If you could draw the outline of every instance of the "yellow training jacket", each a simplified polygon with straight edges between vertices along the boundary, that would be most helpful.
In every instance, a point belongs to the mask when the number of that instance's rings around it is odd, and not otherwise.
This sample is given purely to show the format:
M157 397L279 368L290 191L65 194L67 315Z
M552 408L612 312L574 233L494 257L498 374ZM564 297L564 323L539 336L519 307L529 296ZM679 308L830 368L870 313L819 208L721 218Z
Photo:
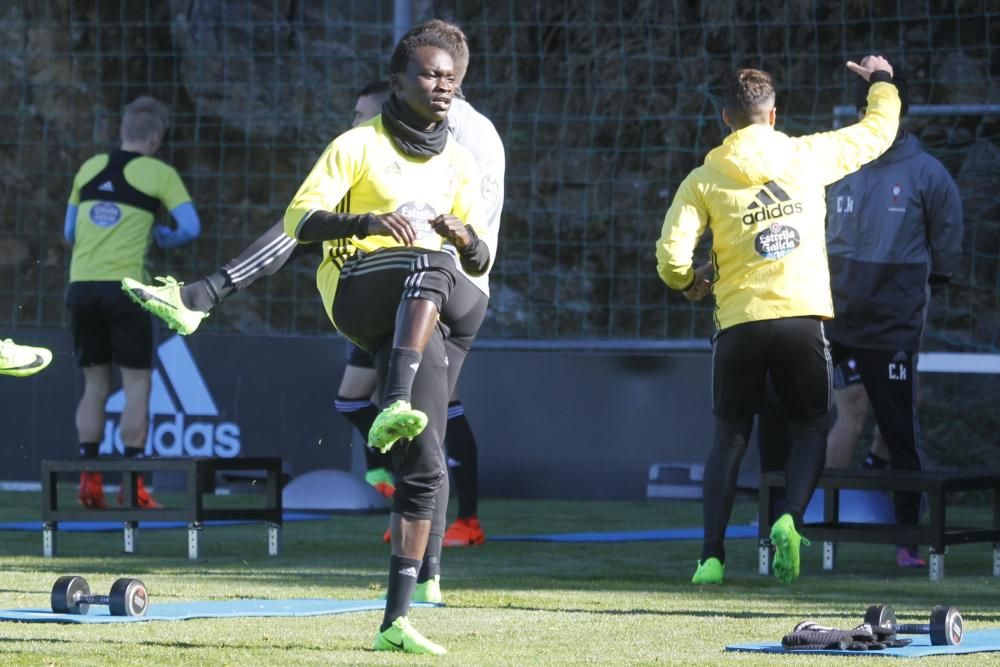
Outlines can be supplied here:
M712 230L712 258L715 268L716 327L719 331L744 322L800 316L833 317L825 238L825 187L881 155L892 143L897 133L900 104L895 85L875 82L869 90L867 115L861 122L836 131L791 138L768 125L753 124L731 134L707 155L704 164L691 172L681 184L666 215L656 248L657 270L663 281L673 289L684 290L693 284L693 252L707 225Z
M447 213L454 215L473 227L478 235L485 237L478 168L472 154L449 136L444 152L429 158L406 156L396 149L379 115L338 136L326 149L300 187L284 214L285 233L297 239L301 223L314 210L380 214L396 210L411 222L417 231L416 247L440 251L444 240L428 225L428 220ZM358 251L367 252L401 245L390 236L369 235L364 238L351 237L324 242L324 259L317 270L317 286L329 318L343 264Z

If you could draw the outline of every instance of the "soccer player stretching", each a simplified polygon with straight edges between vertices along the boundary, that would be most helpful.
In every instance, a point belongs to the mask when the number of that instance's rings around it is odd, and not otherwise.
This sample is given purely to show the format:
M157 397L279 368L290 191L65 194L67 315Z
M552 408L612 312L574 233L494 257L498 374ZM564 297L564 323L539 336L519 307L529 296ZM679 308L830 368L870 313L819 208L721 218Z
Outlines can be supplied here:
M448 400L455 377L448 367L465 354L482 320L486 304L467 276L485 273L490 261L490 247L479 238L484 218L477 165L470 152L448 138L447 115L456 89L454 66L448 42L435 32L409 33L396 47L389 66L393 94L380 116L339 136L328 147L291 201L284 219L286 233L301 242L324 241L324 258L316 276L325 311L342 334L374 355L379 381L381 411L369 433L369 445L398 456L396 487L391 518L392 548L385 614L374 644L376 649L438 654L446 651L417 632L406 617L426 548L431 523L447 478L443 442ZM455 257L441 249L445 242L452 244L464 272L458 269Z
M794 441L786 464L787 510L772 526L771 538L776 548L773 572L786 584L798 578L801 517L824 467L827 417L830 405L830 359L822 321L833 316L825 243L825 187L877 157L891 145L898 126L899 100L888 61L871 55L858 64L848 63L848 68L872 83L868 93L869 113L859 124L840 130L792 139L776 130L775 90L768 73L746 68L735 73L726 90L722 119L733 132L682 182L667 213L656 248L658 273L668 286L698 300L713 290L716 300L713 375L714 440L706 463L703 486L704 538L702 556L692 581L697 584L722 583L724 574L724 535L733 505L737 474L769 374L790 423ZM712 262L695 270L692 263L695 246L707 227L712 230Z

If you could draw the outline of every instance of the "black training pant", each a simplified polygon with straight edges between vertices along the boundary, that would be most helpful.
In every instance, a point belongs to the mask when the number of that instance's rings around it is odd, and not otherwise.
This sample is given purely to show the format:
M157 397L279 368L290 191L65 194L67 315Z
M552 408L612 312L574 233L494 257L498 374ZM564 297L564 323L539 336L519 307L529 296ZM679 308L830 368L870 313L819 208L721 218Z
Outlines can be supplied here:
M769 376L787 418L792 436L791 449L785 466L787 490L786 510L798 524L824 467L826 444L826 424L831 398L829 353L821 321L810 317L796 317L745 323L723 330L715 338L713 358L713 410L716 416L715 435L705 467L703 487L704 538L702 560L712 557L725 561L724 536L731 515L739 469L752 430L754 414L760 410Z
M884 350L852 348L834 343L830 346L833 361L836 365L849 356L853 358L871 403L877 424L891 456L891 468L897 470L919 470L923 468L918 414L916 404L916 389L915 378L917 355L914 350ZM897 524L916 525L919 519L920 493L908 492L895 494L895 511Z
M250 244L238 255L223 265L222 270L229 278L235 289L242 290L260 278L274 274L290 261L300 256L321 254L323 243L313 243L301 244L294 238L285 233L283 220L280 220Z
M374 354L380 397L386 380L398 307L404 299L424 299L435 302L440 314L439 325L424 351L411 394L411 405L428 415L428 425L418 437L396 444L392 450L396 490L393 500L393 511L413 519L428 519L443 526L447 504L448 476L444 446L448 402L466 356L485 316L487 298L456 266L454 258L447 253L408 248L390 248L354 257L343 266L333 306L333 320L343 335Z

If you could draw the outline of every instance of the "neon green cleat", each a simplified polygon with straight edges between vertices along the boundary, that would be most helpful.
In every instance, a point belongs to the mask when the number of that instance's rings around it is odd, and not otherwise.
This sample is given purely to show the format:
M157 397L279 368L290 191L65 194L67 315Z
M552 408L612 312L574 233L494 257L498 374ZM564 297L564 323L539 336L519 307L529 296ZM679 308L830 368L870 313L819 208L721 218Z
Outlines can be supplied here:
M373 649L379 651L397 651L415 654L443 655L448 652L445 648L429 640L422 635L410 624L406 616L394 620L391 626L384 631L380 631L375 638Z
M29 376L39 372L46 368L52 362L52 352L46 348L15 344L12 339L0 340L0 374L21 377Z
M427 415L421 411L413 409L407 401L399 400L382 409L371 426L368 436L368 446L386 454L396 441L402 438L412 438L420 434L427 425Z
M393 497L395 490L394 479L391 473L385 468L379 467L367 471L365 475L365 481L372 486L383 496L389 500Z
M810 545L809 541L800 535L795 528L793 518L788 514L783 514L774 524L771 531L770 538L776 549L773 564L774 575L784 583L789 584L795 581L800 573L800 544Z
M163 284L159 286L146 285L130 278L124 278L121 282L123 291L127 293L132 300L146 310L161 319L172 330L182 335L189 335L197 329L203 319L208 318L208 313L189 309L183 304L179 289L183 285L170 276L155 278Z
M436 604L442 604L443 600L440 587L440 575L436 575L425 582L416 584L412 600L415 602L422 602Z
M703 562L699 561L696 571L692 578L692 584L722 584L724 580L724 566L717 558L711 557Z

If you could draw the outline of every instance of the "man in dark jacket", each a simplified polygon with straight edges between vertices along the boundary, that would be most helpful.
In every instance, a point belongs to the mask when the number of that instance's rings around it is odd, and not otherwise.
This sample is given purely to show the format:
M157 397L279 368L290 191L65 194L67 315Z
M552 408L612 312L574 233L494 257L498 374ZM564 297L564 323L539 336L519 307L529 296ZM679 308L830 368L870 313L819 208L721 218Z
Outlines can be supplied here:
M916 361L926 318L931 285L947 282L960 261L963 219L958 187L941 163L924 151L918 139L901 128L893 145L879 158L827 188L827 242L835 318L826 328L835 368L834 383L838 417L828 440L827 467L848 467L869 405L864 393L870 398L876 421L890 453L893 469L916 470L923 468L915 393ZM916 524L919 517L919 493L896 494L896 521L901 524ZM901 566L918 567L925 565L914 545L898 546L897 561ZM898 72L893 76L901 95L901 114L907 113L908 91ZM859 117L865 117L867 89L855 96Z

